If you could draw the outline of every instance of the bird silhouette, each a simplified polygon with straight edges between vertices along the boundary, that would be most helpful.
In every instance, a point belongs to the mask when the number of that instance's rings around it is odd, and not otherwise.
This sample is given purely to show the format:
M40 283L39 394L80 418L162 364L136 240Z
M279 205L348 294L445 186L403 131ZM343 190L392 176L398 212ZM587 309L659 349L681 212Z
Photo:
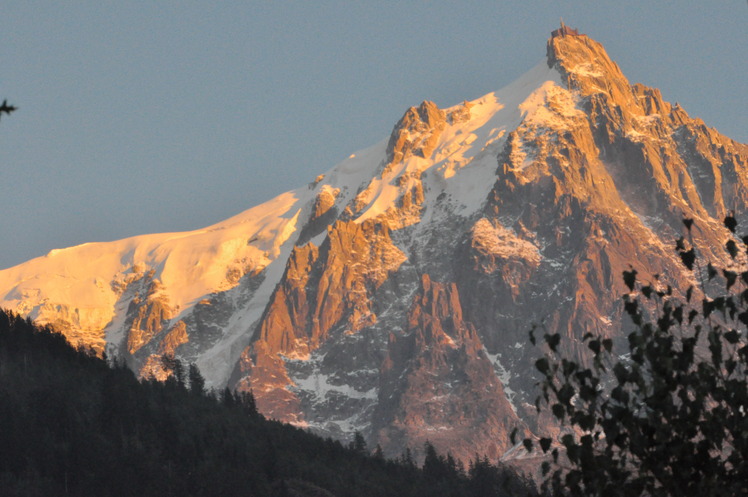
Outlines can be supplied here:
M7 104L7 99L5 99L0 106L0 116L1 118L3 112L4 112L9 115L16 110L17 110L17 107L10 105Z

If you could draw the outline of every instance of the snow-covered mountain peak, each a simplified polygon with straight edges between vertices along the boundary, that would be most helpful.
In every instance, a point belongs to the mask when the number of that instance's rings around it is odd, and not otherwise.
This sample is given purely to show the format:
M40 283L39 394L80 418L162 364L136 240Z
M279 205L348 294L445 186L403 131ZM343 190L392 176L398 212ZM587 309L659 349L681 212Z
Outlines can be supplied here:
M200 366L209 386L253 390L263 413L341 438L358 429L390 455L428 440L464 459L483 452L497 458L508 448L509 425L547 436L555 429L526 403L533 399L533 348L526 344L528 327L542 318L549 330L572 337L588 331L616 336L621 324L616 305L621 271L637 260L640 275L662 274L676 287L687 280L668 249L684 215L697 219L699 245L719 247L723 234L719 221L729 209L748 221L748 148L723 136L667 103L656 89L630 84L599 43L564 27L548 40L547 57L505 88L442 110L429 100L407 110L386 139L354 154L308 183L214 225L190 232L153 234L56 250L0 273L0 305L59 328L70 340L123 356L138 374L164 378L160 357L170 353Z
M0 272L0 305L36 318L39 322L63 324L73 342L82 341L102 349L113 328L134 325L125 318L132 300L137 299L156 281L168 311L162 313L164 329L191 315L195 306L216 293L233 289L245 278L260 274L269 289L281 276L285 259L294 245L311 241L319 246L326 235L326 228L340 215L359 223L369 220L384 220L394 229L419 223L424 215L431 219L435 213L444 212L468 216L482 209L495 180L497 157L509 133L523 122L552 127L561 101L562 114L571 112L571 97L565 94L560 73L542 61L509 86L471 101L442 110L428 100L407 110L388 138L369 148L357 152L308 185L286 193L212 226L188 232L143 235L112 242L90 243L53 251L46 255ZM217 384L227 381L224 373L210 380Z
M497 165L496 156L508 133L527 120L539 125L554 126L560 106L564 115L573 112L574 98L563 88L560 74L542 61L507 87L474 100L441 110L432 102L425 101L418 107L410 107L396 125L388 141L386 162L379 164L379 171L357 196L353 208L357 222L382 217L387 218L392 225L400 227L415 224L434 202L451 202L456 209L465 214L478 210L485 199L492 184ZM404 201L406 209L399 208Z

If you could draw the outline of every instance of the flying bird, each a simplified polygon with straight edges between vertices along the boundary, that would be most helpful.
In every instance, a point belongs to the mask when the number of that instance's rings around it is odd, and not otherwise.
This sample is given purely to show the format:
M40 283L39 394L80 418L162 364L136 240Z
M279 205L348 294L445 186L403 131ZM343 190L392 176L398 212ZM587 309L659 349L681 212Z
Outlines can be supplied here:
M7 104L7 99L5 99L0 106L0 116L1 118L3 112L4 112L9 115L16 110L17 110L17 107L10 105Z

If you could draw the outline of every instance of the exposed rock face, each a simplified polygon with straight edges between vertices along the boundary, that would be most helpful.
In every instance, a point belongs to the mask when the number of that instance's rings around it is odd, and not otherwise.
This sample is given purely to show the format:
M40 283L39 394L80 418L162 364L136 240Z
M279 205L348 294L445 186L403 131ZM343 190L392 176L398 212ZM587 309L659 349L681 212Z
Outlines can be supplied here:
M179 321L165 336L159 345L159 353L162 355L176 355L176 352L179 346L189 342L189 338L186 331L187 326L183 321Z
M294 385L287 373L285 362L289 360L305 360L335 333L344 336L350 336L377 323L377 317L372 307L373 298L377 290L406 259L405 255L390 241L388 226L372 222L359 223L338 221L330 227L325 241L319 250L312 244L294 248L287 265L285 274L273 295L258 328L258 337L252 346L242 354L239 388L253 389L259 408L271 416L281 420L300 421L298 410L286 407L298 405L298 397L288 389Z
M501 383L496 376L475 329L471 323L464 321L457 286L453 283L445 285L431 281L428 275L422 275L422 287L416 296L407 317L407 327L402 335L393 333L389 337L388 350L381 367L379 398L373 421L373 434L387 453L394 454L401 453L408 446L422 447L428 440L442 450L458 454L479 453L497 459L509 448L508 436L514 427L522 425L507 399Z
M340 193L340 189L333 189L325 184L315 198L312 210L308 221L302 230L296 242L297 245L303 245L310 241L313 237L317 236L326 231L327 227L335 222L339 214L338 210L336 206L337 199Z
M130 303L129 314L131 318L127 320L130 324L127 336L127 349L130 354L134 354L145 344L151 341L169 322L172 317L172 311L168 304L168 297L161 290L161 283L157 280L152 280L144 297L136 296Z
M426 100L418 107L411 107L396 125L395 129L391 135L387 149L388 162L393 163L403 162L413 155L424 158L430 157L436 146L446 123L446 114L432 102Z
M140 374L160 377L160 356L172 354L199 365L210 386L253 390L262 413L345 440L357 430L394 457L407 446L418 451L425 440L465 461L481 452L498 459L509 447L508 434L515 426L535 435L555 433L551 419L536 417L533 361L538 352L527 340L532 324L565 335L565 352L587 360L578 338L590 331L622 340L627 330L620 311L621 272L633 264L644 281L660 275L662 283L685 289L693 279L673 257L672 243L681 233L682 216L694 217L696 243L714 258L723 257L723 215L734 210L743 226L748 222L748 147L728 139L664 100L658 90L629 83L599 43L564 27L547 42L547 60L505 89L445 110L428 101L407 111L386 141L354 155L308 185L209 228L189 233L155 235L61 250L0 273L0 304L61 328L69 338L121 356Z

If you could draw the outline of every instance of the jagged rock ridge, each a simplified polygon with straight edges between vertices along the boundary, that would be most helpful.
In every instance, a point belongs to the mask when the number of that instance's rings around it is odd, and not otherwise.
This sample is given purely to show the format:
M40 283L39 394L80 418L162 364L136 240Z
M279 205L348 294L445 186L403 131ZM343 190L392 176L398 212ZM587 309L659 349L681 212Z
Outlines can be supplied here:
M670 242L680 234L683 215L696 219L696 237L702 247L719 247L725 233L719 221L730 210L747 221L748 147L728 139L664 100L657 89L630 84L599 43L568 28L554 31L546 46L546 59L505 89L445 110L428 101L407 111L387 140L355 154L307 185L203 230L137 237L64 249L0 272L0 305L60 327L70 339L122 357L140 374L160 377L159 356L167 352L198 364L211 386L253 390L263 413L344 439L357 430L392 456L427 440L465 460L480 452L497 459L509 449L508 433L515 426L534 434L552 433L556 428L534 413L533 349L526 338L533 322L567 336L566 352L584 356L576 340L588 331L623 337L619 304L621 272L634 262L642 279L660 273L664 282L682 288L690 279L673 257Z

